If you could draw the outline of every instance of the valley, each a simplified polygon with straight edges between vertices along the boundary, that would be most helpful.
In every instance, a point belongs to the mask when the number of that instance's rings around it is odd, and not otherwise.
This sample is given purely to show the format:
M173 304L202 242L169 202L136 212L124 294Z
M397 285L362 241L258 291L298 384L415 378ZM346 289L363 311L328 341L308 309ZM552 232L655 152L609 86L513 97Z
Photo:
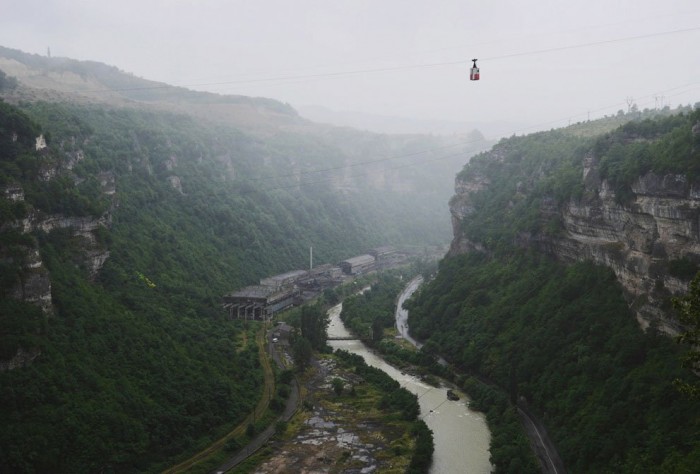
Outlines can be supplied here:
M477 130L455 135L383 134L310 122L287 103L271 99L200 92L139 78L102 63L34 55L0 46L0 425L0 472L206 472L221 466L263 432L254 456L235 466L244 472L283 472L287 467L334 472L541 472L520 417L525 410L541 421L569 473L694 472L700 460L697 364L697 275L700 268L700 112L696 105L622 111L613 116L491 142ZM420 274L424 282L399 299L408 279ZM267 334L262 328L276 317L288 323ZM405 274L389 269L399 263L407 267ZM461 400L447 399L448 385Z

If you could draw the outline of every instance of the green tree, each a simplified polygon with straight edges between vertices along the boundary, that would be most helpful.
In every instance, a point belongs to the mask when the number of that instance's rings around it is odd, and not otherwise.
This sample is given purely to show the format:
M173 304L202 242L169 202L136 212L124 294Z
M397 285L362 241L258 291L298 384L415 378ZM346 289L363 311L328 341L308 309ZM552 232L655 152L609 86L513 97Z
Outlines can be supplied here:
M338 396L341 395L344 389L344 385L343 381L339 378L334 378L331 383L333 390Z
M275 427L275 432L278 434L283 434L287 431L288 425L287 421L282 420L280 420L276 422Z
M309 361L313 353L313 349L309 340L302 336L297 339L292 348L293 352L293 358L298 370L301 371L305 370L309 366Z
M380 317L375 317L372 323L371 329L372 331L372 341L376 343L380 341L383 337L384 326L383 321Z
M326 303L327 304L333 306L339 303L340 299L335 290L331 288L328 288L323 291L323 297Z
M327 334L326 330L329 323L328 317L326 313L320 305L309 305L303 307L301 311L301 335L309 341L313 349L321 351L326 349Z
M682 366L688 368L696 372L700 367L700 274L699 272L691 282L689 292L685 296L673 299L673 306L677 311L679 320L684 326L687 329L677 337L679 343L687 345L689 348L688 352L682 357ZM678 389L694 398L700 398L700 384L697 382L691 383L676 379L674 382Z
M11 90L17 87L18 82L16 78L8 76L2 71L0 69L0 91L5 90Z

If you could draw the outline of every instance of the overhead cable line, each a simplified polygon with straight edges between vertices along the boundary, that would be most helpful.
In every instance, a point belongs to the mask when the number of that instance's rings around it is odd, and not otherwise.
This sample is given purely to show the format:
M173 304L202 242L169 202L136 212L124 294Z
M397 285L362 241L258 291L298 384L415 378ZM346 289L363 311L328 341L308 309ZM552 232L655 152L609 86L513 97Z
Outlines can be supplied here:
M140 91L173 88L209 87L228 85L249 84L307 79L327 78L406 70L465 64L470 61L462 59L462 60L385 67L323 73L290 75L226 81L174 85L164 84L149 86L118 88L110 88L87 90L74 90L74 92L88 93ZM529 51L525 51L480 59L482 61L494 61L516 57L541 54L581 48L650 38L691 32L700 30L700 26L645 34L577 44Z
M447 145L446 145L409 153L396 155L364 161L318 169L277 175L270 175L254 178L250 178L249 181L260 181L264 180L299 176L300 174L307 175L356 167L365 165L397 160L411 157L442 150L470 144L477 143L483 139L471 139Z
M247 179L247 182L289 178L300 178L305 176L366 165L397 160L404 158L455 147L478 143L482 141L481 139L471 139L457 143L416 152L343 165L332 167L306 171ZM271 191L298 188L303 186L320 184L334 180L354 178L363 176L372 171L366 170L361 172L344 176L334 175L313 180L300 180L293 184L267 187L258 191L267 192ZM583 116L591 112L600 112L625 105L625 102L617 102L613 104L595 109L588 112L537 124L529 127L513 130L511 136L532 129L540 129L545 126L559 124L573 117ZM385 171L393 171L399 169L424 165L460 156L465 156L465 152L457 152L428 160L424 160L386 168ZM696 82L674 87L659 93L664 93L692 86L699 86L700 82ZM649 101L650 105L655 94L651 94Z
M700 30L700 26L698 27L694 27L640 35L626 37L571 45L522 52L503 55L480 59L480 61L484 61L505 59L515 57L540 54L587 47L616 43L669 35L683 33Z
M324 178L320 178L317 180L300 181L292 184L276 186L255 191L267 192L271 191L298 188L302 186L319 184L339 179L346 179L366 176L369 171L364 171L358 173L345 176L339 176L335 175ZM463 151L458 153L454 153L429 160L419 162L415 162L389 168L385 171L392 171L404 168L419 166L428 164L464 155Z
M416 152L394 155L387 157L305 171L300 171L282 174L248 178L246 182L290 178L297 178L326 172L352 168L367 165L399 160L411 157L461 146L465 146L482 142L482 139L472 138L447 145L426 149ZM624 106L626 102L616 102L616 103L590 110L582 113L544 122L523 128L515 129L509 134L503 136L514 135L531 130L561 123L572 118L581 117L611 109ZM392 170L413 166L432 163L464 154L463 152L449 154L438 158L411 163L387 169ZM338 179L337 175L317 180L307 181L300 181L292 185L269 188L269 190L294 188L306 184L318 184L333 179ZM700 86L700 82L696 82L673 87L657 93L643 96L649 98L649 104L658 93L667 93L681 89ZM364 172L346 177L358 177L367 173Z

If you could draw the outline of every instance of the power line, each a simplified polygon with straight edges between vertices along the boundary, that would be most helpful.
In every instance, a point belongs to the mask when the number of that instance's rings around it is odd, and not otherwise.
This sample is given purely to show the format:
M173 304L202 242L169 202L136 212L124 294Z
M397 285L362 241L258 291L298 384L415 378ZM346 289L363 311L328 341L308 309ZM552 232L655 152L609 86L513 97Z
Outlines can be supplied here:
M305 171L299 171L276 175L270 175L252 178L248 178L246 182L253 182L289 178L296 178L333 171L398 160L457 147L479 143L486 140L471 138L471 139L457 142L452 144L431 148L409 153L394 155L388 157L380 158ZM627 98L625 102L620 102L590 110L586 112L537 124L524 128L514 130L509 134L503 135L514 135L520 133L524 133L528 130L537 130L550 125L560 124L565 120L585 116L590 119L590 114L600 112L622 106L627 103ZM315 180L300 181L294 184L278 186L265 189L271 191L281 189L290 189L306 185L312 185L342 178L345 179L367 175L367 171L341 177L335 175ZM458 152L431 159L388 168L388 171L415 166L432 163L463 155L466 152ZM700 82L696 82L674 87L660 92L641 97L655 98L666 93L689 87L695 87L700 86Z
M347 179L365 176L367 175L369 171L365 171L346 176L338 176L336 175L316 180L300 181L296 183L266 188L264 189L256 189L256 191L268 192L272 191L296 188L309 185L321 184L327 182L340 179ZM430 160L405 164L404 165L388 168L387 171L392 171L404 168L419 166L465 155L463 152L451 154Z
M366 74L438 67L464 64L468 64L469 60L456 60L421 64L405 65L332 72L324 73L289 75L215 82L194 83L175 85L163 84L148 86L117 88L109 88L89 90L75 90L75 92L88 93L113 92L126 92L173 88L211 87L227 85L253 84L270 82L340 77ZM517 57L555 52L616 43L691 32L700 30L700 26L688 28L679 29L632 36L557 47L513 53L492 57L480 58L480 61L494 61Z
M296 177L301 174L306 175L356 167L365 165L397 160L456 147L476 143L482 139L470 139L465 141L461 141L456 143L404 154L394 155L387 157L358 162L330 167L300 172L294 172L286 174L276 175L270 175L254 178L250 178L249 181L258 181L289 177Z
M331 167L278 175L271 175L248 179L247 182L289 178L299 178L310 175L373 164L392 161L423 154L481 142L483 140L474 138L456 143L415 152ZM303 186L320 184L334 180L354 178L364 176L371 171L368 170L345 176L334 175L314 180L301 180L295 183L271 187L259 190L265 192L297 188ZM513 130L510 136L533 129L541 129L546 126L559 124L568 119L588 115L623 106L627 102L621 101L610 105L590 110L585 113L573 115L567 117L545 122L521 129ZM399 169L424 165L460 156L465 156L465 151L445 155L437 158L404 164L386 169L386 171L393 171ZM696 82L673 87L644 97L654 98L662 94L693 86L700 86L700 82Z
M389 67L304 75L293 75L254 79L203 83L176 86L164 84L160 85L126 88L100 89L81 92L109 92L151 90L179 87L192 87L265 82L285 80L297 80L328 77L334 77L420 68L424 68L460 64L468 64L467 60L454 61ZM466 141L415 152L313 170L296 172L280 175L272 175L247 179L248 182L303 176L397 160L432 152L475 143L482 140L471 139ZM495 61L515 57L539 54L642 39L690 32L700 30L700 26L666 31L578 44L509 54L498 56L483 58L482 61ZM338 175L314 181L300 181L291 185L270 188L269 190L294 188L309 184L316 184L333 179L339 179ZM412 166L418 166L462 155L464 153L454 153L435 159L389 168L391 170ZM547 125L558 124L567 119L559 119L512 131L512 134L521 133L527 130L540 128ZM597 112L621 105L617 104L587 111L589 118L591 112ZM699 83L692 83L670 89L665 92L677 90L685 87L697 85ZM348 178L362 176L364 173L343 177ZM651 94L658 101L661 93ZM567 118L578 117L586 113L570 116Z
M578 44L523 52L491 57L492 58L484 58L483 61L496 60L522 56L540 54L581 48L636 40L668 35L684 33L700 30L700 27L692 27L690 28L680 29L633 36Z

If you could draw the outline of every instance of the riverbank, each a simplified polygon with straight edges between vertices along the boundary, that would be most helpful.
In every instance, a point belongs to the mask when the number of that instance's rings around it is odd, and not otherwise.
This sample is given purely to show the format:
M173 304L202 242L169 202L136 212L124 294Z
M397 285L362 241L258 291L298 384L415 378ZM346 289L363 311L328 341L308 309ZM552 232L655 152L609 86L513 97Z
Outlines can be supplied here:
M567 472L555 447L542 423L531 413L523 401L518 401L516 405L512 405L506 396L502 394L498 396L492 392L487 397L483 396L484 389L476 386L479 382L489 386L489 391L498 390L506 393L502 388L482 380L478 381L475 379L462 385L469 391L471 396L482 398L481 402L476 404L480 412L487 413L487 405L507 407L496 415L487 416L488 428L500 430L503 424L513 425L518 417L522 426L524 435L529 440L532 451L538 460L543 473L550 474L558 474ZM399 295L395 314L397 330L403 338L419 349L424 345L413 338L409 335L408 312L402 305L419 287L423 282L423 278L419 276L409 282L405 290ZM457 374L453 372L450 377L454 380L465 380L466 376L462 374ZM447 367L450 365L440 356L439 360L440 366ZM492 398L489 402L485 404L485 398ZM517 438L518 442L523 438Z
M403 402L398 405L387 400L387 384L395 383L388 376L381 374L386 380L379 381L348 361L347 357L326 354L319 356L300 379L304 390L304 407L278 435L267 444L248 464L256 466L244 472L267 473L310 472L355 473L359 472L394 473L406 472L416 451L415 422L403 413ZM393 386L392 390L399 390L398 384Z
M289 387L288 397L285 403L283 412L276 419L276 423L269 422L262 431L253 435L249 442L234 455L218 465L219 467L212 473L221 474L230 471L236 467L243 473L248 469L240 466L253 458L262 448L266 448L269 441L282 430L298 410L301 402L301 388L296 378L292 376L288 377ZM269 353L278 369L283 370L288 366L289 355L287 351L288 347L286 342L278 345L273 342L273 331L269 330L266 335L267 353L261 348L261 355ZM268 404L274 390L265 384L269 390L267 394ZM249 424L246 428L246 433L250 430L249 426L254 426L255 419L253 418L253 424ZM257 462L253 459L249 464L254 466Z
M464 394L460 391L460 400L454 401L447 398L447 383L436 378L440 383L437 387L424 382L423 377L395 367L386 362L382 357L359 341L354 341L332 341L330 345L336 349L342 349L362 356L369 365L380 369L418 397L422 419L433 432L434 444L433 463L429 472L433 474L451 474L456 472L481 473L489 473L492 469L489 460L489 447L490 435L483 414L470 410ZM330 320L328 332L338 336L351 335L340 319L341 304L329 310Z
M237 468L240 472L281 473L291 470L314 472L405 472L412 454L419 451L422 456L426 449L417 450L413 442L415 429L409 424L398 424L401 420L401 412L381 410L387 390L372 390L367 382L357 378L357 371L344 368L337 363L337 356L322 355L300 379L304 408L258 452ZM397 388L402 388L415 395L412 400L418 400L419 417L432 432L435 446L433 463L429 471L434 474L450 474L456 472L483 473L491 472L488 449L490 436L482 415L470 410L465 397L460 391L460 400L448 400L446 382L435 379L437 386L426 383L423 376L392 367L358 340L331 341L331 346L360 356L372 367L380 369L385 376L394 380ZM341 303L328 311L330 322L328 334L350 336L339 318L342 307ZM392 296L388 302L392 321L397 300ZM335 391L338 385L342 386L341 391Z

